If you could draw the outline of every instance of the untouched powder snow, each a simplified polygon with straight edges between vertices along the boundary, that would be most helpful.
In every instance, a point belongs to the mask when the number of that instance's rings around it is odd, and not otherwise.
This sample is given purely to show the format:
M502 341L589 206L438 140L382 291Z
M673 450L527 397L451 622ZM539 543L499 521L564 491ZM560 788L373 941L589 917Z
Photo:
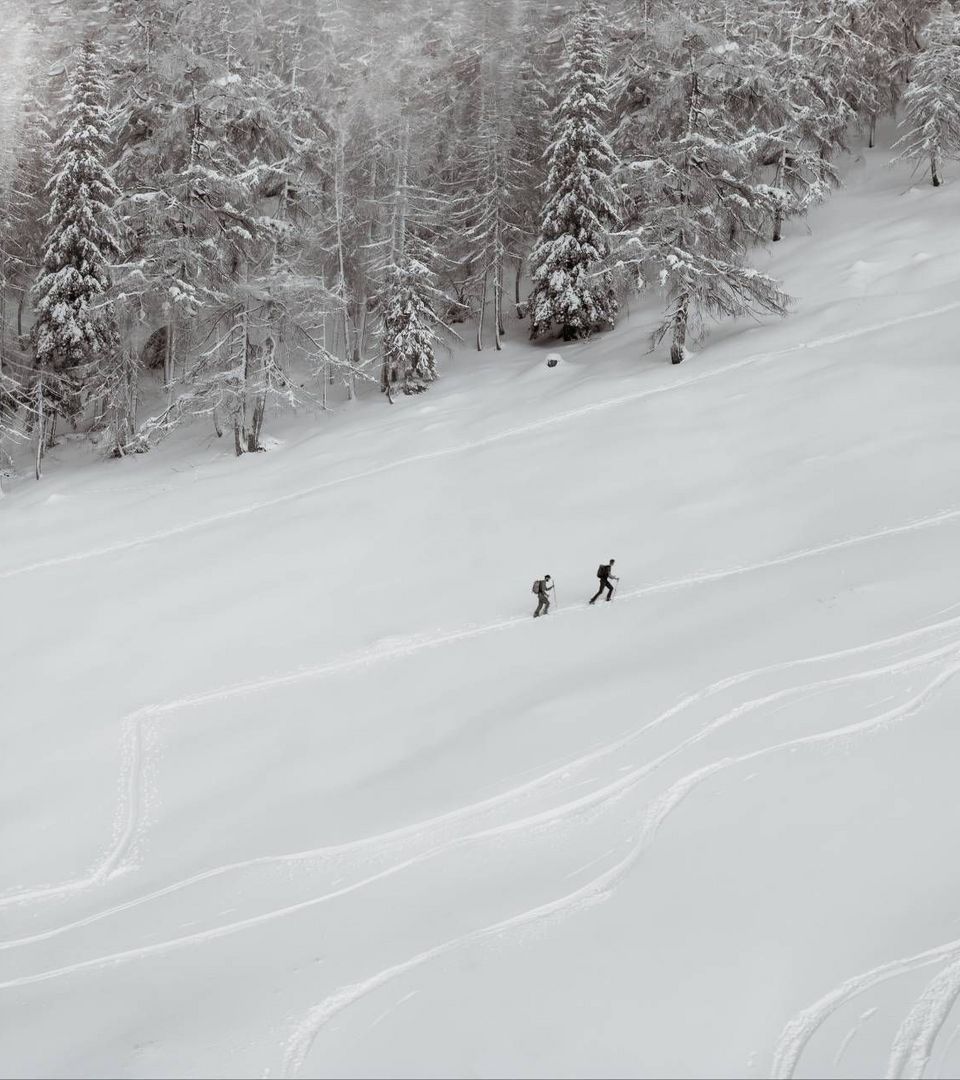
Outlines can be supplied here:
M658 1075L935 1077L960 1075L960 801L956 796L960 738L960 368L960 187L926 190L879 150L852 166L848 187L760 260L798 300L788 320L721 327L681 368L645 352L655 308L640 304L614 334L563 348L556 368L516 330L504 354L460 352L428 395L272 426L275 449L237 461L199 429L144 458L97 465L69 444L51 454L44 482L15 484L0 506L0 589L5 617L0 813L0 1073L12 1076ZM614 603L587 607L597 564L615 556L621 581ZM534 622L530 582L548 571L558 582L557 610Z

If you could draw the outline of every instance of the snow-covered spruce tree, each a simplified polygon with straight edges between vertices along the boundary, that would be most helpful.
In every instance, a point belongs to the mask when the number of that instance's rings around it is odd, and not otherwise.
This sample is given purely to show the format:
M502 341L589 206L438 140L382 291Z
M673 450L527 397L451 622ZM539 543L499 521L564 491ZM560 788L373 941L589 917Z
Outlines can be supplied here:
M51 423L56 416L77 417L87 397L97 392L98 371L113 359L118 346L117 326L108 294L110 287L110 264L120 252L113 209L118 192L107 166L110 146L106 77L93 40L87 38L81 45L70 77L60 121L60 134L54 146L54 174L50 182L50 207L45 221L49 229L44 244L43 262L33 290L36 319L33 330L36 372L35 388L48 396L41 411ZM45 434L41 423L38 438L40 461Z
M896 57L889 49L889 41L879 29L875 17L878 0L866 4L855 0L819 0L810 12L801 5L801 20L804 30L799 47L808 52L812 64L827 91L848 106L861 126L868 126L872 137L878 116L893 107L895 100L894 84Z
M407 394L423 392L437 377L436 352L439 341L437 330L440 321L435 309L442 296L436 286L436 276L429 263L439 260L439 254L418 233L423 216L422 194L410 184L410 124L405 121L397 149L392 223L389 253L384 270L384 282L379 299L380 310L381 388L391 402L393 391L398 389Z
M840 182L831 160L853 115L850 105L826 90L807 53L798 46L801 17L794 11L768 7L762 0L737 0L731 15L719 28L728 56L728 84L724 96L725 107L747 138L752 130L755 144L753 155L745 142L745 167L749 169L752 155L754 172L768 182L756 187L772 219L772 240L780 241L785 219L805 213L809 207L825 197L831 186Z
M592 0L585 0L569 25L559 101L553 117L553 140L549 148L546 199L541 214L540 233L531 258L533 288L530 295L531 337L539 337L558 325L565 341L584 336L598 329L612 326L619 308L612 275L608 267L609 233L618 224L617 195L612 179L617 161L606 135L608 88L606 68L604 15Z
M135 10L123 17L128 52L119 96L123 138L118 170L127 194L123 203L132 237L121 285L124 299L145 325L150 354L161 353L168 396L166 407L140 426L138 449L162 437L187 417L210 416L218 436L230 424L237 454L262 448L260 437L268 401L292 402L294 386L281 371L301 311L322 301L321 273L304 263L304 253L314 237L311 215L318 196L318 144L323 128L298 55L271 54L272 33L293 34L287 17L268 34L261 25L262 6L252 0L239 0L230 6L189 7L153 0L152 65L146 68L137 58L147 49ZM298 5L286 5L295 30Z
M739 54L718 32L681 14L661 31L657 105L648 115L645 136L625 170L631 200L629 226L625 234L624 260L641 268L652 264L668 297L667 309L654 341L671 336L671 363L678 364L685 358L688 341L701 335L704 315L735 316L753 312L784 313L786 298L772 279L754 269L746 261L748 243L760 237L763 220L770 215L769 188L758 179L758 149L766 145L766 137L750 124L744 129L730 99L732 89L738 88Z
M771 65L771 84L782 107L781 122L774 130L770 144L776 157L776 168L772 186L773 212L772 240L781 240L784 221L788 218L804 214L810 207L826 198L831 188L840 184L840 176L832 160L843 144L844 134L853 114L849 105L829 90L810 63L810 57L795 45L796 37L792 28L787 39L779 43L777 56Z
M427 266L412 256L407 255L391 268L382 299L383 308L380 338L383 355L382 389L390 396L396 387L408 394L422 392L437 378L436 349L439 341L436 329L437 321L432 302L437 294L434 276Z
M904 115L901 124L904 134L894 147L901 149L900 157L913 161L918 165L929 164L932 186L940 186L942 162L960 156L960 18L949 2L944 2L932 17L924 33L926 45L913 61L911 82L903 97Z

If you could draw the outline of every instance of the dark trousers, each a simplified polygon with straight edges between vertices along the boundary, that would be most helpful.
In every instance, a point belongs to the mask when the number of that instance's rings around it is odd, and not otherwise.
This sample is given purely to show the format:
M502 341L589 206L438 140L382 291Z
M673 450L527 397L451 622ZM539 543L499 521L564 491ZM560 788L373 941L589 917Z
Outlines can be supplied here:
M614 587L608 578L602 578L598 589L595 595L591 598L590 603L594 603L598 599L605 588L608 590L607 600L611 599Z
M545 593L540 593L538 599L538 605L535 613L535 617L549 612L550 602L548 595Z

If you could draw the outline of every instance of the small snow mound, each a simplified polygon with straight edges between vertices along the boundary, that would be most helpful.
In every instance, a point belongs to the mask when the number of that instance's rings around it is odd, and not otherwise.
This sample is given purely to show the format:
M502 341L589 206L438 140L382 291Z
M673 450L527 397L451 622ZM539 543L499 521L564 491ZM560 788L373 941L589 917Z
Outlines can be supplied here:
M557 352L549 352L546 357L546 365L551 368L559 366L563 361L561 354Z

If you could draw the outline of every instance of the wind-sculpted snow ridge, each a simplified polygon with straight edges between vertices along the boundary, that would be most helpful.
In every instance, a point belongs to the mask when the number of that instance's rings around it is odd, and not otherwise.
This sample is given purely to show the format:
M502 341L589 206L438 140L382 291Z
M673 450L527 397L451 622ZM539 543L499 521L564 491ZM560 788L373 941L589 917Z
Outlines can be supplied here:
M0 907L60 897L96 886L127 867L125 861L141 824L141 794L144 750L143 725L150 720L187 708L358 670L377 663L398 659L425 650L453 644L486 634L530 625L529 616L519 616L442 633L388 641L335 661L231 685L139 709L125 717L122 723L120 799L116 817L116 837L104 856L88 874L64 883L13 892L0 897ZM960 518L960 510L946 510L932 516L792 552L753 564L703 572L618 593L619 602L642 598L654 593L703 584L786 565L804 559L938 525ZM559 776L568 766L563 766L540 780L523 786L526 790ZM586 603L558 610L552 618L584 611ZM497 801L511 796L496 796Z
M772 351L754 354L660 386L651 387L586 405L470 441L402 458L269 499L263 500L146 535L88 550L75 552L0 571L0 581L46 569L110 555L169 539L234 520L323 492L332 488L420 463L457 455L588 416L609 409L631 404L649 397L684 389L752 365L774 361L795 354L859 338L912 322L936 317L960 309L960 300L934 308L898 317Z
M915 714L943 686L960 673L960 647L955 642L949 649L957 659L903 704L863 720L827 731L792 739L743 754L719 759L688 774L674 783L653 803L643 818L639 840L623 859L583 886L554 900L443 943L387 968L365 980L349 985L328 996L296 1026L284 1049L282 1076L294 1077L299 1074L314 1042L322 1029L334 1016L389 981L445 954L562 914L567 914L604 899L629 872L652 841L668 816L695 788L716 774L779 752L824 744L862 734ZM793 1072L775 1072L777 1076L791 1076Z

